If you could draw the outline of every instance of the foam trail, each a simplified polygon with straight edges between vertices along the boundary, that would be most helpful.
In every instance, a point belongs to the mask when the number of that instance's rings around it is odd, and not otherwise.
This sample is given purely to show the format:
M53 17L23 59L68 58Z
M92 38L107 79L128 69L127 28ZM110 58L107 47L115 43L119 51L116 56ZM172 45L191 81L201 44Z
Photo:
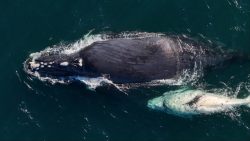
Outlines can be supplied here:
M96 89L97 87L102 85L106 83L107 84L113 84L113 82L104 77L91 78L87 77L78 77L80 76L72 78L80 81L87 85L89 89Z

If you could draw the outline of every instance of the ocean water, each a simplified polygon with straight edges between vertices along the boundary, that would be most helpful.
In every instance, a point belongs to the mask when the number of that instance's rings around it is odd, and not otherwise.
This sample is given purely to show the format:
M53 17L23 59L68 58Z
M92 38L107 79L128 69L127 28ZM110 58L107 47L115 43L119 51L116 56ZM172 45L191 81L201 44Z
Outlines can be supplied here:
M2 1L0 3L0 80L0 141L34 141L77 140L100 141L104 140L115 141L136 140L140 141L191 140L209 140L246 141L250 139L250 109L243 107L238 108L231 112L188 118L179 117L147 109L147 100L161 95L166 91L178 89L184 86L199 88L231 96L244 97L250 94L250 61L243 61L230 64L220 69L210 71L200 78L188 77L191 81L184 79L177 85L168 84L151 87L139 87L128 89L125 94L115 87L106 85L98 87L94 90L87 87L82 83L64 84L43 82L37 79L30 78L23 70L23 62L31 53L43 50L48 47L72 45L82 45L76 43L83 41L93 41L87 35L105 35L110 32L117 34L134 32L138 33L142 32L186 35L214 42L227 48L250 54L250 0L244 0L77 0L73 1L65 0L42 0L38 1L24 0Z

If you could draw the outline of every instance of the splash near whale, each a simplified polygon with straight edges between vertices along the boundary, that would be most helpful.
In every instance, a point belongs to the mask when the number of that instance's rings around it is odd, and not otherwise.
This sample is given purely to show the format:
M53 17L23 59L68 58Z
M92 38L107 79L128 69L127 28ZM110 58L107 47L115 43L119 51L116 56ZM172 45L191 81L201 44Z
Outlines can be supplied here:
M29 58L24 63L24 68L27 73L45 80L69 81L78 80L89 81L89 80L100 83L101 82L94 79L100 78L107 82L110 82L115 84L138 83L143 83L154 82L158 80L178 80L183 73L188 71L201 70L205 68L215 66L223 62L223 61L232 59L233 55L222 49L211 44L206 44L204 43L183 35L178 36L174 35L168 36L163 34L143 33L138 33L134 34L128 34L121 36L93 36L87 35L93 40L81 40L67 47L62 48L58 47L50 48L40 52L31 54Z

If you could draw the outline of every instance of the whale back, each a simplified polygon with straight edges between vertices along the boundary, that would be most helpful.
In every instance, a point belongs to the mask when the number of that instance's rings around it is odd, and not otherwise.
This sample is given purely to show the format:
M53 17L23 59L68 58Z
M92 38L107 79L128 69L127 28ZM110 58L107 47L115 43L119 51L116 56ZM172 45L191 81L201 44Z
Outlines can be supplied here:
M170 78L176 74L177 70L177 62L174 50L169 46L162 44L163 41L152 38L146 39L117 39L99 42L97 42L86 48L83 52L84 59L87 65L96 71L103 74L109 74L112 79L116 81L129 81L136 82L147 81L155 79Z

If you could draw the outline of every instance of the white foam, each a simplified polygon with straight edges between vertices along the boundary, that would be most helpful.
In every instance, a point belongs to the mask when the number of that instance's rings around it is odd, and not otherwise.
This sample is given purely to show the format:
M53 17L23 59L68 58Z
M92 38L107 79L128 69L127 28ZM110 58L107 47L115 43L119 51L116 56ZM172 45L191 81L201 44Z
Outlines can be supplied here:
M98 87L102 86L106 84L107 85L113 85L115 87L120 91L125 93L126 94L125 88L124 90L123 87L119 86L118 85L114 83L110 80L105 77L98 77L94 78L86 77L78 76L74 76L76 77L72 77L72 79L76 80L80 80L79 81L84 83L90 90L94 90Z
M30 55L30 59L31 57L33 62L36 61L34 60L40 57L41 56L41 52L34 52L36 53L31 53Z
M82 67L83 65L83 60L81 59L77 60L79 61L78 64L78 65Z
M200 65L202 64L197 65L196 61L195 64L195 65L193 69L191 70L183 70L178 76L178 77L171 79L164 79L154 80L148 83L148 84L153 86L162 85L166 85L179 86L189 84L187 83L194 85L194 84L203 74L202 67Z
M84 36L83 38L79 40L74 43L71 44L66 47L65 48L61 53L67 54L71 54L76 52L90 45L95 42L102 41L104 41L108 39L108 35L102 34L90 35L90 33L89 33L85 35Z
M101 86L105 84L113 84L113 82L108 79L104 77L98 77L94 78L84 77L78 76L73 78L82 82L87 85L89 89L95 89L99 86Z

